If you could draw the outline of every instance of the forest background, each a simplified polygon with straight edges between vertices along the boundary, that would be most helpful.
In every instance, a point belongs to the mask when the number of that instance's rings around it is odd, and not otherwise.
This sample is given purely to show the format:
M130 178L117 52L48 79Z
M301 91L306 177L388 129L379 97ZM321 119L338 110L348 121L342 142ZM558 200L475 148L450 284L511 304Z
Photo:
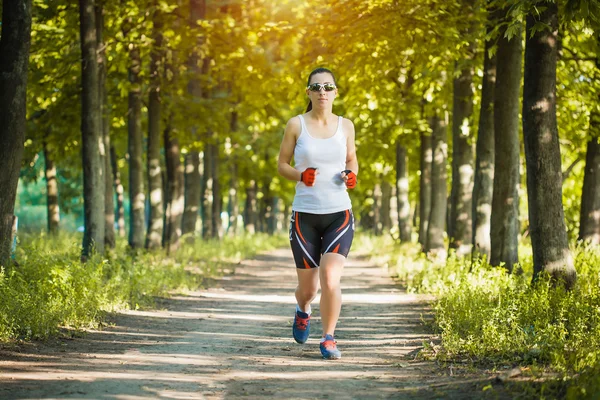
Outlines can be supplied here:
M517 290L531 300L539 282L546 282L543 301L581 302L581 338L599 331L598 270L593 262L600 239L600 155L597 142L600 126L600 6L597 0L419 1L406 0L272 1L268 0L14 1L3 1L0 45L0 259L6 278L21 273L9 260L15 256L18 265L26 261L25 253L14 253L15 235L21 247L68 241L59 231L82 231L76 249L84 262L104 256L118 265L113 246L138 253L160 249L177 254L186 243L216 243L263 234L272 236L285 231L295 185L276 174L277 153L287 119L304 112L306 79L311 70L322 65L334 71L340 93L333 111L354 121L360 169L359 184L351 195L359 230L394 239L388 260L411 288L433 291L445 300L450 289L432 288L426 283L436 278L456 291L480 268L507 282L497 290ZM521 320L516 328L525 353L574 377L587 368L598 368L597 351L588 352L594 342L566 351L566 342L574 337L572 321L556 331L556 342L541 351L537 335ZM470 334L445 325L443 309L439 311L438 329L458 335L457 352L472 351L464 347L485 328L475 324ZM417 262L441 266L427 272L402 269ZM499 293L488 293L487 303L497 303ZM546 325L556 328L556 307ZM7 332L24 332L15 322ZM411 244L419 251L406 259ZM586 362L569 362L586 353ZM470 289L461 287L460 293L467 297Z

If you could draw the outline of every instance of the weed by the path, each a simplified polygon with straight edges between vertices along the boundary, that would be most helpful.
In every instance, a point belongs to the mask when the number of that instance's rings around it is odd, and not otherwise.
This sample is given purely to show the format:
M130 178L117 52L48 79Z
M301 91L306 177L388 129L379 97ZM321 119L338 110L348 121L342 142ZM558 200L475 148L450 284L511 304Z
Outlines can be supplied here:
M377 261L387 264L410 290L435 295L435 323L442 345L435 355L440 360L470 359L474 362L490 365L518 365L531 368L537 378L558 374L559 379L541 380L536 385L538 394L545 392L566 393L573 398L589 396L600 389L600 300L600 251L596 248L579 245L573 248L578 280L576 287L570 292L552 286L546 279L531 287L532 260L525 247L521 253L523 275L510 274L503 268L490 266L485 260L460 259L452 256L445 263L435 264L420 253L417 246L405 245L400 246L385 238L372 240L377 241Z

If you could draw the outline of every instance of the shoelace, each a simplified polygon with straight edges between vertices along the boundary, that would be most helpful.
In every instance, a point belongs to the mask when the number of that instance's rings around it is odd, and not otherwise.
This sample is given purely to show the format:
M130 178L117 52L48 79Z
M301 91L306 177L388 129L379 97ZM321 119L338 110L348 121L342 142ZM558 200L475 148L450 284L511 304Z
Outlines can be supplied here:
M334 340L327 340L323 342L323 346L328 350L333 350L337 349L336 343L338 342Z
M310 318L302 318L297 315L296 316L296 325L298 329L302 330L306 330L307 326L308 326L308 322Z

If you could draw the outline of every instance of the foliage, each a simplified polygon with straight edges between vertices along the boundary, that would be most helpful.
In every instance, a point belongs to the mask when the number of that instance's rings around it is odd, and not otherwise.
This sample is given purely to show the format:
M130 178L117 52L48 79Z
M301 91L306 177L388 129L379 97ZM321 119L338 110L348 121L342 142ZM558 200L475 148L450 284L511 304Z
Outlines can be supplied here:
M434 294L436 298L434 306L436 313L434 326L441 339L441 349L436 350L436 358L449 362L459 359L489 365L516 365L537 367L540 372L548 370L561 375L574 391L588 390L599 382L590 371L597 371L600 366L600 249L580 244L574 246L573 252L579 279L575 288L568 292L559 287L553 287L548 280L543 279L534 286L530 285L533 266L531 256L521 256L523 275L510 274L503 268L489 266L485 260L473 261L452 257L444 264L433 263L420 254L416 247L405 246L398 248L388 239L380 239L376 245L378 262L385 262L410 291Z
M286 238L279 236L268 237L263 235L197 243L183 246L173 257L167 257L161 252L130 252L124 240L118 241L117 247L109 252L105 258L96 255L84 265L79 261L81 240L77 234L62 234L57 237L49 237L44 234L24 236L17 253L18 265L0 271L0 342L15 339L42 339L55 334L60 327L79 329L96 325L101 321L104 313L121 309L151 306L155 296L165 296L174 291L189 290L205 286L207 279L218 277L227 268L232 269L239 261L260 251L283 245Z

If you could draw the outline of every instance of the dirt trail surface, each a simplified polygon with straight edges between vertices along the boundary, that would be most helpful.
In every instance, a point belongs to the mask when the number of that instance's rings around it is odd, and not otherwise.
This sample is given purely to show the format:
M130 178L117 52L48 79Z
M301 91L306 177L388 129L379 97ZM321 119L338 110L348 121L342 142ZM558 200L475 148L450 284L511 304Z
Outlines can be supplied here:
M216 281L212 288L173 297L160 302L158 311L131 311L115 315L112 326L101 330L87 332L81 337L27 345L17 350L1 350L0 355L0 399L165 399L208 399L269 398L286 399L487 398L493 389L483 393L482 389L490 380L490 375L461 371L458 367L438 366L435 362L414 360L414 355L431 337L422 323L422 318L433 318L425 297L403 293L389 277L386 270L355 257L348 260L342 283L344 303L336 335L342 355L342 360L322 360L319 350L320 328L318 297L314 304L311 337L305 345L296 344L291 337L291 322L294 310L296 278L290 250L282 249L260 255L237 266L234 273Z

